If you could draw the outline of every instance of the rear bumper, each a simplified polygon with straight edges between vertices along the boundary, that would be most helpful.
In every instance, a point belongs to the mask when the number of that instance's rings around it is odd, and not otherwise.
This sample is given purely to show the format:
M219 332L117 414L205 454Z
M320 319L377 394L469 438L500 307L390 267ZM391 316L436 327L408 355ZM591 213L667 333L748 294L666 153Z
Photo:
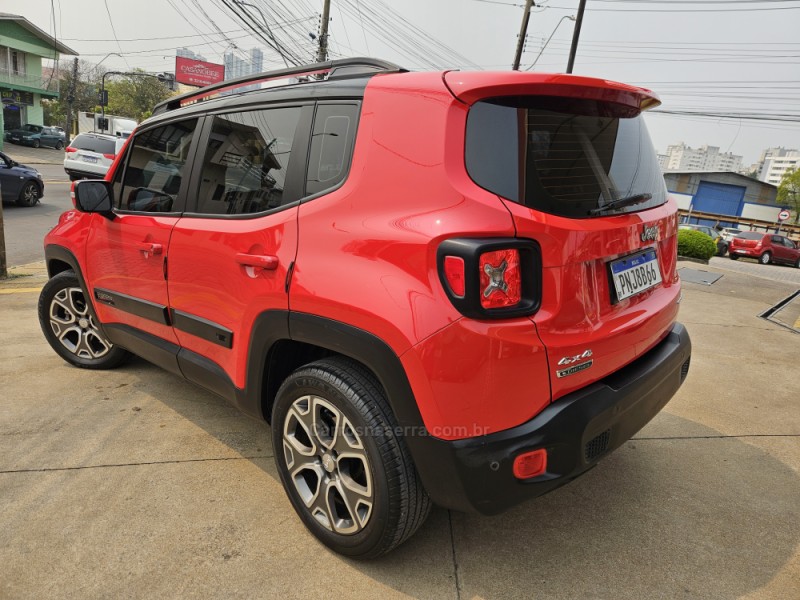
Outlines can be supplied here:
M759 258L763 250L758 250L750 248L742 248L738 247L736 248L729 248L729 253L733 255L744 256L754 258Z
M530 421L514 428L486 436L450 441L420 437L407 440L413 451L421 477L434 502L446 508L489 515L501 512L523 501L546 493L574 479L592 467L603 457L629 439L656 415L677 391L687 374L692 345L686 330L681 324L675 324L669 334L660 344L631 364L600 381L557 400ZM516 479L512 471L514 458L523 451L547 448L547 472L537 477L523 481Z
M105 178L105 172L101 173L89 171L85 170L65 167L65 171L70 177L77 178L95 179L96 180Z

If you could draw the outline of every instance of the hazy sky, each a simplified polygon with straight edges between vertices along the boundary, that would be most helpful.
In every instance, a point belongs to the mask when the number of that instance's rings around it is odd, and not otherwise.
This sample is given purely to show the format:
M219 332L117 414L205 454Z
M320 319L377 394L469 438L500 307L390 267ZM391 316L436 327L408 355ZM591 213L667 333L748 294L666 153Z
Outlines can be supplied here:
M662 110L733 114L736 118L706 117L694 115L650 114L647 119L656 148L662 153L668 144L683 142L695 147L705 144L743 155L746 165L756 160L763 149L774 146L800 147L800 0L663 0L588 0L574 72L653 88L663 100ZM24 2L3 0L0 10L25 16L45 31L56 36L86 59L120 70L174 71L174 47L185 46L205 56L208 61L222 62L222 54L235 45L239 52L261 46L270 67L284 66L279 56L246 30L230 13L231 0L28 0ZM434 45L485 69L510 69L525 0L406 0L390 3L385 0L332 0L330 42L333 56L377 56L411 68L427 68L407 47L414 46L428 57ZM574 22L561 17L577 14L578 0L539 0L531 16L522 68L527 68L559 25L534 68L538 71L565 72ZM292 48L311 62L315 45L308 33L316 33L323 0L247 0L262 9L276 33L293 31ZM777 116L785 122L739 119L742 114L756 117ZM447 65L434 61L442 67L463 66L453 57ZM294 16L285 22L274 18L275 13Z

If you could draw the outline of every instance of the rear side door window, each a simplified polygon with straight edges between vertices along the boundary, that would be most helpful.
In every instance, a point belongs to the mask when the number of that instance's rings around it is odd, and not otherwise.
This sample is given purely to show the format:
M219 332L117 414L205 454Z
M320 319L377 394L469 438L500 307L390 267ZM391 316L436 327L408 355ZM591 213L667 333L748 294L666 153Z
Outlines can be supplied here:
M360 107L355 103L320 103L317 108L312 133L306 182L306 195L312 195L335 188L344 181L349 170Z
M292 106L214 115L208 145L202 167L196 203L191 212L204 215L244 215L264 212L278 208L299 199L299 194L285 188L289 163L292 156L296 130L303 110L301 106Z
M177 200L188 174L188 162L197 122L197 118L168 124L145 131L135 137L128 151L124 172L119 168L114 180L118 209L126 211L154 213L169 213L178 211ZM114 147L115 141L108 142Z

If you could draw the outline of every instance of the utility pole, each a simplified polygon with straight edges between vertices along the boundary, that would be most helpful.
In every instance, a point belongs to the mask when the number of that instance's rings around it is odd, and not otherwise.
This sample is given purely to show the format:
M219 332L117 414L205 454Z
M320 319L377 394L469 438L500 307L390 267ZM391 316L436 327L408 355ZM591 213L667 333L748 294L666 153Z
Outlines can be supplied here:
M330 15L330 0L324 0L322 17L320 29L318 54L317 55L317 62L324 62L327 60L328 48L328 26Z
M516 49L512 70L518 71L527 33L527 29L530 16L530 10L535 5L533 0L526 0L526 4L525 7Z
M71 138L73 115L73 109L75 98L78 73L78 58L75 56L73 63L71 80L67 96L68 111L66 117L65 145L69 145Z
M566 73L571 74L573 71L574 62L581 28L584 11L585 10L586 0L580 0L577 17L574 29L573 39L572 41Z

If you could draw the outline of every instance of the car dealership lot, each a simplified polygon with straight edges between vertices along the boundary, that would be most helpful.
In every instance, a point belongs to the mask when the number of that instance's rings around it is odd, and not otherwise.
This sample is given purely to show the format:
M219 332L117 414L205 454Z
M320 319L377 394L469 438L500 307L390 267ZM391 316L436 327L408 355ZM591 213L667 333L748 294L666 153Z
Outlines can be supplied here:
M32 275L0 282L0 325L4 333L0 361L0 597L257 597L584 598L795 598L800 574L800 427L796 370L800 336L756 316L800 286L717 268L715 259L709 267L683 262L678 266L721 272L724 276L712 286L685 283L680 317L691 333L694 346L692 367L685 385L654 421L586 476L540 499L492 519L437 510L416 536L389 556L370 563L353 562L327 551L302 527L285 496L272 463L269 428L243 416L224 401L138 359L113 372L92 372L68 367L45 343L36 320L37 290L45 280L41 263L13 271ZM753 268L785 272L798 270L753 264Z

